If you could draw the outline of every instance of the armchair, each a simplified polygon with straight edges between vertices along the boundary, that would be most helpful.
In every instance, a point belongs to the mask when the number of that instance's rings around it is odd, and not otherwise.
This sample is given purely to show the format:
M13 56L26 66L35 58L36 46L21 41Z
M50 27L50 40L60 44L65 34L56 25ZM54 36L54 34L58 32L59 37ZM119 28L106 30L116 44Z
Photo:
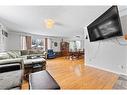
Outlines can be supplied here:
M47 53L47 57L48 59L55 58L56 57L56 53L53 52L53 49L49 49Z

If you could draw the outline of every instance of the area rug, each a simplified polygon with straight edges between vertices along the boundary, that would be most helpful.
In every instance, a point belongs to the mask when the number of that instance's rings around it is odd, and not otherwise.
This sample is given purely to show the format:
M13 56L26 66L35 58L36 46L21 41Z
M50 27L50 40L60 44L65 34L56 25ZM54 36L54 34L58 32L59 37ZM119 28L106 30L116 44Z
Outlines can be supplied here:
M124 89L122 90L127 90L127 76L121 75L120 75L117 81L113 87L113 89L122 89L120 90Z

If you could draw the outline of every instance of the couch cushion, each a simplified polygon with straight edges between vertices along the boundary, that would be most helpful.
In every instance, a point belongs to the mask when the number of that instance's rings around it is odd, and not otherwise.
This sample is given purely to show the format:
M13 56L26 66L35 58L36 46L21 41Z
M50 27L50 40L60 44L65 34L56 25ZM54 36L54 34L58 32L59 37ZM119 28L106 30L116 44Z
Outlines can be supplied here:
M44 51L42 50L29 50L29 54L44 54Z
M22 62L22 58L16 58L14 59L10 59L0 60L0 64L4 64L11 63L15 63L20 62L18 63Z
M38 50L39 54L45 54L45 51L42 50Z
M32 55L27 55L30 56L43 56L43 54L30 54Z
M22 55L24 56L21 56L18 58L27 59L27 56L29 55Z
M0 53L0 60L7 59L9 59L11 57L7 54L9 53Z
M21 56L24 55L29 55L29 51L27 50L21 50Z
M14 52L10 51L8 52L7 52L10 57L13 58L17 58L16 54Z
M20 57L21 56L21 52L18 50L14 50L16 51L11 51L17 56L15 57Z
M29 54L37 54L40 53L36 50L29 50Z

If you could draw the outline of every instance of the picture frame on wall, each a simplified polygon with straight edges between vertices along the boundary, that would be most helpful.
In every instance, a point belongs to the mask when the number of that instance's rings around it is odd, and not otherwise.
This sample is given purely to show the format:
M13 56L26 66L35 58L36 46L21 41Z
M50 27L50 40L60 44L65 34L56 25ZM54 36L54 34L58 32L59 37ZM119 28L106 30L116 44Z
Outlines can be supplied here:
M58 43L56 42L54 42L54 46L57 47L58 45Z
M6 31L2 30L2 35L5 35L3 36L8 37L8 33Z

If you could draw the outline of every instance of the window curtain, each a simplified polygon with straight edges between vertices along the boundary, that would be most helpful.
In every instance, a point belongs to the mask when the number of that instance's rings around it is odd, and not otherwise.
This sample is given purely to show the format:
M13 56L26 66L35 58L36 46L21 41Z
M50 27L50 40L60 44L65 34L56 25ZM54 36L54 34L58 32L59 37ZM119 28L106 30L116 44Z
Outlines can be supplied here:
M27 50L31 49L32 43L31 36L26 36L26 48Z

